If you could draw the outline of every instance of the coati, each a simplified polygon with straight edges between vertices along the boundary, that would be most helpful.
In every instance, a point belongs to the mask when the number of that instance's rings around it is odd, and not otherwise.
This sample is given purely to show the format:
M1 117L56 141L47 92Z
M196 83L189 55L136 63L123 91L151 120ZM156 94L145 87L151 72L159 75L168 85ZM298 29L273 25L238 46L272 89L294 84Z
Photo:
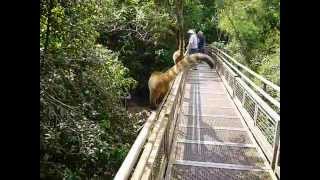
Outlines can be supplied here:
M198 63L202 61L206 62L210 67L211 69L215 66L214 65L213 59L209 56L205 54L201 53L196 53L189 56L186 56L176 64L164 73L160 72L153 72L150 77L148 82L149 90L149 95L151 108L155 109L160 103L166 94L169 89L171 81L176 77L178 73L185 70L189 68L196 63Z

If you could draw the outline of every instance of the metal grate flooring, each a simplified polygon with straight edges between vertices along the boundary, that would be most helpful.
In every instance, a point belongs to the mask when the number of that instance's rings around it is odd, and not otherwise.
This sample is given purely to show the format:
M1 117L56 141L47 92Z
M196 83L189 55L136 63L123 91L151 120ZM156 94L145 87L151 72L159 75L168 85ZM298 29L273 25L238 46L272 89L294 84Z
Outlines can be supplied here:
M176 180L205 180L209 179L216 180L262 180L260 179L267 180L271 180L270 174L264 171L254 171L238 170L228 169L209 167L202 167L183 165L175 165L172 170L172 174L171 179Z
M205 162L219 163L234 164L245 165L249 166L262 167L264 166L264 162L259 156L255 148L253 147L242 147L223 145L198 144L190 143L182 143L178 142L176 148L175 159L178 160L196 161Z
M187 75L183 97L178 121L177 122L171 153L168 166L166 173L166 179L173 179L178 180L182 179L201 180L229 180L243 179L247 180L264 179L268 180L275 178L271 174L270 168L267 164L265 159L259 151L257 146L251 136L249 136L247 127L243 124L237 111L224 86L222 81L215 70L210 70L208 66L202 64L198 66L198 70L190 70Z
M179 126L191 126L195 125L195 127L212 127L219 128L217 127L232 128L243 128L243 126L239 118L240 117L216 116L203 116L199 122L195 119L198 117L191 115L181 115L179 121Z
M219 129L205 128L201 128L187 127L179 126L181 127L177 127L177 134L176 134L178 139L197 140L206 141L227 142L235 143L252 144L250 139L247 135L247 133L243 128L241 129Z

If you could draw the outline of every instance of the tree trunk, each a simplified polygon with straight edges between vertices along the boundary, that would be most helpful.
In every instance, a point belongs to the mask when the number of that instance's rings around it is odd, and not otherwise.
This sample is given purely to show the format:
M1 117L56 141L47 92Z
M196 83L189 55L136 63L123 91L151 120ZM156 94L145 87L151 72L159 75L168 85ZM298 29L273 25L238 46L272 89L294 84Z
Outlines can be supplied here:
M44 46L44 55L47 55L47 52L49 44L50 29L52 18L52 12L51 12L53 8L53 0L49 0L49 6L47 14L47 25L46 34L46 38Z
M176 0L176 14L177 18L178 34L178 45L180 52L180 56L183 56L184 52L184 35L183 31L184 33L183 20L183 0Z

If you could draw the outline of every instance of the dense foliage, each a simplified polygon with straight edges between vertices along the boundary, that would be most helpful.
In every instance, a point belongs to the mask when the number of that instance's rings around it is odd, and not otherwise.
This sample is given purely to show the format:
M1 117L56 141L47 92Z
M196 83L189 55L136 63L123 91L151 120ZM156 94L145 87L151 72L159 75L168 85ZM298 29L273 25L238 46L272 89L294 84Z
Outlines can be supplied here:
M132 1L125 1L120 3L115 1L110 5L111 13L106 16L99 27L100 37L97 41L111 49L120 53L120 58L124 65L130 69L130 75L139 82L134 92L142 96L147 97L147 82L150 75L154 70L163 70L173 65L172 56L173 52L178 48L177 35L178 29L176 1L130 0ZM183 13L184 32L186 38L186 30L191 29L202 30L207 36L208 41L213 41L217 39L218 31L214 20L216 7L214 1L202 0L184 1L183 2Z
M235 58L248 66L255 71L277 84L280 85L280 10L280 1L278 0L219 0L217 4L218 18L218 26L228 37L228 42L226 43L224 48L230 51Z
M151 72L164 70L173 65L172 54L178 48L177 39L178 27L176 1L142 0L81 0L77 1L55 0L40 0L40 61L41 67L40 120L40 174L42 179L84 179L105 178L110 179L114 176L135 138L137 133L139 117L130 113L124 108L121 98L129 93L148 99L147 82ZM279 84L279 0L183 0L183 23L184 33L191 28L203 31L208 42L218 41L215 44L230 51L236 58L273 81Z
M130 69L130 75L139 82L135 92L141 96L147 97L147 80L153 70L161 70L168 66L172 65L171 57L175 48L175 43L174 20L164 8L158 8L156 4L152 1L145 1L142 3L134 0L121 3L117 3L114 1L112 6L110 6L112 13L104 17L100 26L99 27L99 31L101 35L98 41L105 45L109 48L120 53L120 58L126 67Z
M50 0L52 1L41 1L40 38L41 89L40 98L41 107L40 112L40 162L41 168L40 176L44 179L78 179L91 178L105 174L111 177L120 165L136 135L135 118L130 116L122 106L120 97L125 95L136 85L136 81L128 76L129 70L118 59L118 54L96 44L96 40L99 35L97 30L99 23L103 20L108 1L82 1L78 2Z

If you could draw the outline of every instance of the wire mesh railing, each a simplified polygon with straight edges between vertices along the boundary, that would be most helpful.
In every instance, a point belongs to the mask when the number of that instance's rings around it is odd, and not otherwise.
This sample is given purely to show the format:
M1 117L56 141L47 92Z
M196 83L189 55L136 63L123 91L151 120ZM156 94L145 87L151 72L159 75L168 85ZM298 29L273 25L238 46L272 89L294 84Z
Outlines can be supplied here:
M225 62L232 70L233 71L253 90L273 109L279 114L280 114L280 87L251 70L234 59L226 53L223 51L213 46L208 46L206 47L210 49L209 51L213 52Z
M274 171L279 174L278 169L280 169L279 159L280 149L280 114L279 116L280 108L280 102L265 92L263 93L259 93L262 89L255 84L247 77L236 67L232 64L236 64L255 76L257 75L248 70L249 69L237 62L228 55L215 47L207 47L208 53L216 59L216 68L218 73L224 82L228 91L231 95L235 103L246 122L264 153L269 161ZM257 77L262 81L280 94L280 88L275 85L271 82L258 75ZM265 103L267 99L270 103Z

